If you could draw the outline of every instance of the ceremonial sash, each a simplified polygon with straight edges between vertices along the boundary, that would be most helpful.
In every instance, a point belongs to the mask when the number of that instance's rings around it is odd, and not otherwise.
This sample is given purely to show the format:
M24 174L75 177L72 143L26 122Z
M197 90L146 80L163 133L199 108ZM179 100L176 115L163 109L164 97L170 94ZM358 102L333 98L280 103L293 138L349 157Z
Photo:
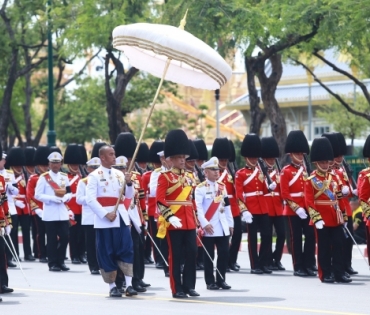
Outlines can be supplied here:
M303 171L303 167L301 166L296 174L289 183L289 187L293 185L297 180L302 173Z
M207 221L210 221L216 212L220 204L220 202L215 202L215 200L213 200L207 211L205 215L205 219L206 217Z
M157 237L163 239L166 235L167 227L171 224L165 220L163 216L160 215L158 219L158 230ZM185 186L175 200L175 202L178 201L186 201L188 198L192 190L192 186ZM171 212L174 214L184 205L176 204L172 204L174 205L170 205Z
M243 182L243 186L245 186L250 182L251 182L253 178L257 175L259 169L256 167L253 173Z
M76 180L80 178L80 177L77 173L72 179L69 184L70 184L71 187L72 185Z
M17 183L18 184L23 178L21 175L19 176L15 179L15 183Z
M218 181L222 182L224 178L228 173L226 169L225 169L218 180Z

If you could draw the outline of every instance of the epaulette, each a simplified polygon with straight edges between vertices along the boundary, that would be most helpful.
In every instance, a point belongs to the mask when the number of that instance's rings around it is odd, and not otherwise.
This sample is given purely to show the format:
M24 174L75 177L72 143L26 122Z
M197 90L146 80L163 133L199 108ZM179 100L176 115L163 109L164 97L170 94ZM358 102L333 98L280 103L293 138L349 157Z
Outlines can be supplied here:
M153 171L159 172L163 169L160 167L158 168L157 168Z
M63 172L60 172L61 175L68 176L68 174Z
M224 186L226 185L222 182L221 181L217 181L217 184Z
M7 173L14 174L14 172L15 171L11 170L6 169L6 171Z
M142 175L140 173L136 171L132 171L132 174L138 175Z
M161 170L161 173L166 173L170 172L170 170Z
M43 176L47 175L49 173L47 172L46 172L42 174L41 173L40 177Z
M308 177L307 178L306 180L310 180L314 178L315 176L316 178L316 174L314 174Z
M84 177L86 178L83 178L80 180L86 183L88 179L88 177Z
M199 188L204 187L206 185L206 181L202 182L196 186Z

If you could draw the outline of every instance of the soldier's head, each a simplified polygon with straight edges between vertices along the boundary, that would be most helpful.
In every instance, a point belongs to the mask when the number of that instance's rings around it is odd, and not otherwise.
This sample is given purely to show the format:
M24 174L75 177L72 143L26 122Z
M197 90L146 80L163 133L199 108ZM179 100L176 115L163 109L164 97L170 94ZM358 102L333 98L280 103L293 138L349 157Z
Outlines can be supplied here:
M208 161L207 161L200 166L204 169L204 171L205 175L208 180L212 182L214 182L219 178L220 174L219 161L217 158L218 157L213 157Z
M329 160L325 160L323 161L318 161L314 163L319 171L326 173L329 170L330 166L330 162Z
M185 165L186 169L189 170L193 171L195 167L196 161L197 160L186 160Z
M338 165L340 165L343 161L344 156L342 155L338 156L334 158L334 163Z
M58 152L53 152L48 156L49 166L50 170L55 173L59 172L62 164L63 156Z
M241 154L244 158L247 166L250 167L254 167L257 165L258 159L261 155L262 152L261 141L257 134L247 134L244 138L242 143L241 150L240 149Z
M228 159L219 159L219 165L222 170L226 169L228 161Z
M325 137L320 137L322 138L317 138L313 141L311 149L311 153L310 158L311 158L311 162L314 163L319 171L325 173L329 170L330 166L330 165L334 159L333 150L330 141Z
M169 157L169 158L170 163L171 161L172 167L180 169L185 169L186 157L186 155L174 155Z
M101 165L101 160L99 159L101 158L95 157L86 162L86 167L87 165L86 169L88 173L94 172L93 171L96 169Z
M108 145L103 145L99 150L99 157L101 161L101 164L103 167L110 168L115 164L116 160L115 151L112 147Z
M125 174L127 169L128 161L128 159L124 156L120 156L116 158L115 166L114 164L113 167L119 170L123 173Z
M292 162L293 163L297 165L301 165L303 162L304 157L304 153L302 152L297 152L295 153L291 153L289 154Z

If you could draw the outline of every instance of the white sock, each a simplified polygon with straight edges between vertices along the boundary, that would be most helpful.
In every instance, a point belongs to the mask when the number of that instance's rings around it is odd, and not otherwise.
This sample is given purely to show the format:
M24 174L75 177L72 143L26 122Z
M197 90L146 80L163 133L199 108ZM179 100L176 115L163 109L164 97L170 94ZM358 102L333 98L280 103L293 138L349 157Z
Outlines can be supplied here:
M114 283L109 283L109 286L110 290L115 287L116 287L116 284Z
M127 287L132 285L132 277L130 276L125 275L126 284L126 288Z

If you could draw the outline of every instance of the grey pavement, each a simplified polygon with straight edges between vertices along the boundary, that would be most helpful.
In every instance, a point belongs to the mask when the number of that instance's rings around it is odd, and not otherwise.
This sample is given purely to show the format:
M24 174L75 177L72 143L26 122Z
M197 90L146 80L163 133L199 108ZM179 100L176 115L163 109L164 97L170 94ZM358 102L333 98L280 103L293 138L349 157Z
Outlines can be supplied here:
M359 276L353 276L352 284L323 284L316 278L301 278L293 276L291 258L289 254L284 254L282 262L288 271L280 272L275 272L271 275L250 275L249 262L247 251L241 251L238 261L241 265L241 272L227 273L227 283L233 286L231 290L210 291L206 289L202 271L197 271L197 281L196 290L202 295L197 298L189 298L185 300L173 300L169 287L169 279L165 278L162 270L155 269L153 265L146 266L145 281L151 284L147 292L141 294L136 297L113 299L108 297L108 285L103 282L101 276L91 276L86 265L72 265L69 260L65 262L72 270L68 272L49 272L47 265L37 262L22 262L24 271L31 286L27 285L18 267L8 269L10 281L9 286L15 289L14 293L1 295L3 301L0 305L0 314L25 314L29 315L58 314L122 314L153 314L157 315L176 314L278 314L330 314L347 315L370 314L370 307L367 302L370 285L370 271L362 258L355 258L353 262L353 268L359 271Z

